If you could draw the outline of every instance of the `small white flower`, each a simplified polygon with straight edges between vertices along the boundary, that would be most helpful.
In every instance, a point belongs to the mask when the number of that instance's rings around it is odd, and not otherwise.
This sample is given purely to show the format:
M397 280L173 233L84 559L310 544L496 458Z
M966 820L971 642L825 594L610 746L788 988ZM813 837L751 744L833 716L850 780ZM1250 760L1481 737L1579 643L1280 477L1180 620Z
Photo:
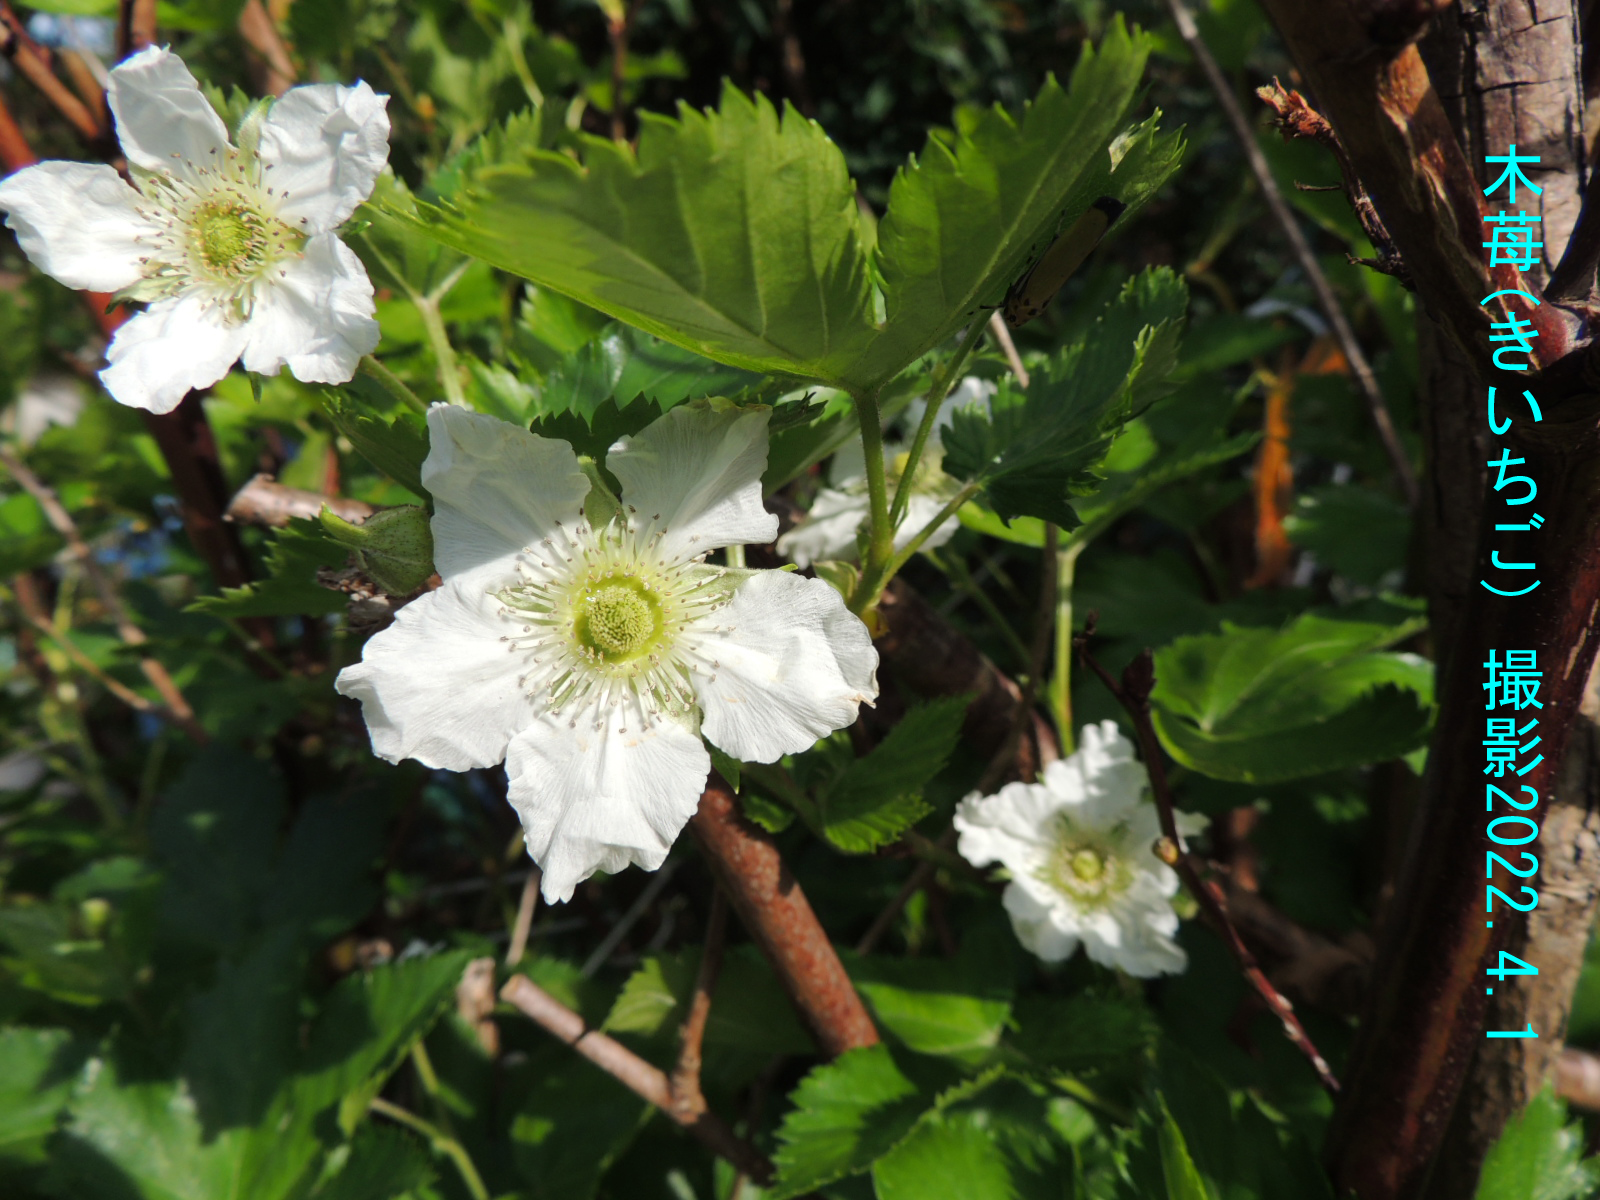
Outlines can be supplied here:
M829 472L829 484L818 491L806 519L778 540L776 549L803 568L817 561L856 557L858 529L868 520L870 510L863 454L858 443L851 443L834 455ZM976 377L966 377L954 388L940 412L914 479L906 511L895 531L895 550L903 549L960 491L960 484L940 470L941 453L940 430L948 425L953 410L975 404L986 404L996 385ZM891 496L906 465L907 446L885 442L884 453ZM923 543L924 549L935 549L947 543L955 532L955 522L947 522ZM920 422L925 405L919 399L910 406L905 417L913 431Z
M1040 784L1011 783L992 796L969 795L958 806L955 819L961 855L977 867L999 862L1012 877L1002 899L1020 942L1047 963L1069 959L1081 941L1091 960L1143 978L1186 969L1186 953L1172 940L1180 922L1170 903L1180 884L1176 872L1156 858L1152 847L1161 834L1155 805L1143 799L1146 773L1113 721L1083 728L1080 750L1047 766ZM1194 835L1205 827L1204 817L1177 813L1179 834Z
M309 382L346 382L379 340L372 285L359 261L335 233L370 192L388 157L387 100L365 84L301 86L245 120L237 147L181 59L164 48L149 47L112 70L108 99L136 188L126 184L110 166L50 160L22 170L0 182L0 208L31 261L68 286L151 303L121 327L110 345L101 379L115 399L159 414L173 409L189 390L217 383L241 357L247 370L271 376L286 363L297 379Z
M620 512L602 515L610 497L595 493L571 447L492 417L441 404L429 411L430 450L421 475L435 502L432 531L442 586L401 608L393 625L367 641L362 662L340 673L337 689L360 700L376 754L456 771L507 762L510 801L517 809L548 900L567 900L582 879L632 863L655 870L696 808L711 765L699 733L737 759L769 763L855 721L860 704L875 699L877 655L867 631L828 584L781 571L748 571L705 565L706 553L727 546L771 541L777 522L761 505L760 477L766 462L768 413L686 404L612 447L604 465L622 484Z

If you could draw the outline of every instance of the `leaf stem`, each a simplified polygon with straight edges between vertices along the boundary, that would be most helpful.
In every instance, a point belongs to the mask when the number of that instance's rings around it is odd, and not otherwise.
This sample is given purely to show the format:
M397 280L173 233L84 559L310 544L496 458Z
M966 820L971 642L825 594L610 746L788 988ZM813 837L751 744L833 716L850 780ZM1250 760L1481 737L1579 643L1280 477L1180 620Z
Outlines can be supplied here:
M893 554L893 526L890 521L880 412L877 390L860 392L854 396L864 454L869 503L870 534L865 577L882 568Z
M985 321L974 319L969 325L951 359L947 362L927 394L924 413L907 454L906 464L900 476L889 514L891 529L895 528L904 517L911 497L911 484L942 407L955 380L988 327Z
M1075 748L1071 691L1071 670L1073 654L1073 593L1076 561L1088 544L1089 539L1073 537L1057 551L1057 581L1054 668L1049 689L1049 699L1063 755L1071 754Z
M438 298L432 293L427 296L414 296L413 301L422 319L425 332L436 359L439 380L449 402L462 407L469 407L461 384L458 363L441 314Z
M490 1194L470 1157L461 1143L424 1119L380 1097L374 1097L369 1103L370 1110L383 1115L421 1134L429 1140L433 1149L451 1158L465 1187L474 1200L490 1200Z
M396 375L372 354L366 354L359 360L358 369L377 382L394 398L421 413L426 413L427 405Z

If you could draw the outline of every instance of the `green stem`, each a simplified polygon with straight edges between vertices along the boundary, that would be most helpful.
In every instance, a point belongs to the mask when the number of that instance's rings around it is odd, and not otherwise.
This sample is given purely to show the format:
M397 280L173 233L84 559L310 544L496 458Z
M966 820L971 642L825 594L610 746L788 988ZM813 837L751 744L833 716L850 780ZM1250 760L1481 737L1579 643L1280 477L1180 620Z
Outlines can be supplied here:
M370 1110L383 1115L421 1134L429 1140L433 1149L450 1157L454 1163L465 1187L474 1200L490 1200L490 1194L466 1150L456 1139L445 1134L436 1126L381 1097L374 1097L369 1104Z
M447 400L456 406L469 407L461 382L457 360L444 323L437 298L432 294L425 297L415 297L414 303L422 319L425 332L436 359L439 379Z
M543 106L544 96L532 73L526 58L521 31L512 17L506 17L502 24L503 35L510 54L512 66L530 103L536 106Z
M890 559L882 580L878 585L879 591L919 551L927 540L948 520L955 516L958 511L981 490L982 485L976 481L966 485L920 530Z
M924 555L935 567L947 575L961 592L973 601L983 611L1014 653L1018 667L1025 666L1030 656L1027 647L1004 613L978 583L959 554L952 554L948 559L932 550L926 550Z
M955 381L988 326L986 321L974 319L966 331L953 356L946 364L929 391L923 416L907 454L906 464L899 479L889 516L891 529L896 528L905 515L911 496L911 484L927 444L936 425L939 412Z
M422 413L426 413L427 405L396 375L372 354L367 354L359 361L359 370L379 383L392 397Z
M1063 755L1072 753L1075 747L1071 693L1072 638L1074 633L1073 592L1076 561L1088 544L1089 539L1075 537L1057 551L1057 589L1054 658L1054 669L1049 690L1049 698Z
M893 554L893 526L890 521L880 412L877 391L857 393L855 400L864 454L870 516L870 538L867 565L868 573L880 568Z

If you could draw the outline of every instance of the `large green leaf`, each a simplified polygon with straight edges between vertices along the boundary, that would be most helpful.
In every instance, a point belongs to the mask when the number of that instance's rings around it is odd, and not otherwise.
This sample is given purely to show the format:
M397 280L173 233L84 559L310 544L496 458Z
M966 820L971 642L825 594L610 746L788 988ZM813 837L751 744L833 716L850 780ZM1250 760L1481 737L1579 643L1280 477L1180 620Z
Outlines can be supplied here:
M958 1196L966 1200L1012 1200L1016 1195L1011 1162L990 1131L972 1115L964 1113L925 1121L905 1140L873 1165L873 1181L878 1200L919 1200L939 1196Z
M637 152L597 138L582 138L583 163L551 149L547 124L538 114L514 119L461 166L463 184L452 201L418 208L429 232L441 241L700 354L748 370L837 380L873 336L867 268L854 192L842 155L815 123L727 87L718 112L700 112L684 107L676 120L642 112Z
M894 840L932 810L922 799L923 788L945 765L958 740L969 698L965 695L938 700L912 709L884 740L867 755L852 761L832 784L818 805L824 834L840 849L854 853L868 853Z
M707 1046L722 1046L766 1055L806 1053L812 1049L812 1040L799 1025L792 1008L765 959L754 946L736 946L727 953L718 974L704 1038ZM647 957L630 977L604 1021L605 1030L657 1037L674 1037L687 1012L699 964L699 950Z
M525 1092L516 1101L509 1132L513 1163L527 1186L528 1200L587 1200L594 1195L605 1172L632 1141L654 1110L606 1073L562 1047L550 1046L534 1060L535 1076Z
M1178 639L1155 656L1156 686L1152 695L1154 724L1165 748L1182 764L1217 778L1260 783L1301 777L1398 757L1422 744L1431 719L1433 665L1415 655L1379 652L1413 628L1337 619L1307 613L1280 630L1224 625L1223 633Z
M942 1055L974 1066L992 1055L1011 1014L1011 990L1004 976L981 977L958 961L909 959L863 958L848 954L844 960L853 983L867 1002L876 1021L910 1049L923 1054Z
M944 469L955 477L982 483L990 505L1003 519L1030 515L1073 529L1081 523L1073 501L1096 490L1101 477L1095 472L1129 417L1161 395L1175 362L1187 300L1187 288L1173 272L1163 268L1144 272L1131 281L1086 334L1036 371L1026 391L1002 384L986 412L980 405L956 410L944 439Z
M331 538L315 520L292 518L288 526L273 531L266 555L267 578L235 588L223 588L219 595L198 597L187 609L226 618L291 615L319 615L343 612L349 598L343 593L319 585L314 579L319 568L344 567L350 552Z
M1523 1110L1508 1123L1485 1160L1474 1200L1577 1200L1593 1196L1600 1185L1600 1158L1583 1158L1584 1135L1581 1124L1567 1125L1564 1108L1560 1101L1547 1089L1531 1100Z
M81 1053L75 1053L72 1035L66 1030L13 1027L0 1030L0 1185L19 1164L42 1162L46 1138L53 1132L72 1090Z
M1176 168L1182 141L1176 136L1157 136L1153 119L1117 138L1140 83L1150 42L1139 32L1130 34L1119 15L1098 50L1086 47L1065 91L1051 78L1019 118L999 108L958 111L957 129L933 134L921 155L900 171L891 188L888 209L878 226L877 263L884 290L885 325L864 358L850 368L849 381L870 386L888 377L978 316L983 306L994 306L1062 228L1079 218L1099 196L1115 197L1132 209L1141 204Z

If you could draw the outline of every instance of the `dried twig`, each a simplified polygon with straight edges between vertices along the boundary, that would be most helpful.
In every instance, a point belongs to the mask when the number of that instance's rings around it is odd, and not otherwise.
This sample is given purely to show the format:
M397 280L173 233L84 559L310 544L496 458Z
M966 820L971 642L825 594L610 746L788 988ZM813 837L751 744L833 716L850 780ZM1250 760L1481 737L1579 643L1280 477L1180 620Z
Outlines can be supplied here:
M757 1149L736 1135L730 1127L707 1108L686 1119L676 1111L673 1085L666 1074L609 1036L586 1027L583 1018L523 976L515 976L501 989L501 998L677 1122L705 1146L734 1165L737 1170L764 1184L773 1177L773 1165Z
M261 89L272 96L282 96L295 82L298 75L288 48L278 30L272 17L260 0L247 0L240 12L237 23L237 29L261 67Z
M1241 109L1229 83L1208 48L1183 0L1167 0L1167 5L1183 39L1200 64L1234 130L1242 150L1273 215L1288 240L1297 262L1305 273L1351 367L1352 373L1367 403L1370 417L1388 456L1392 470L1409 506L1416 507L1419 493L1416 478L1371 367L1311 247L1280 190L1255 139L1254 130Z
M1002 317L1001 313L998 309L991 313L989 324L990 333L1002 350L1013 374L1024 389L1030 386L1030 375L1020 357L1009 329Z
M156 43L157 27L157 0L120 0L118 28L118 59L126 58Z
M141 646L149 641L143 630L131 619L112 582L101 568L70 515L54 493L9 448L0 448L0 461L39 504L51 526L66 542L70 553L78 563L126 645ZM175 723L197 742L204 744L209 738L195 717L194 712L162 664L153 657L147 655L140 658L140 669L159 695Z
M727 901L722 889L715 888L713 894L701 959L687 1015L680 1030L680 1052L670 1081L674 1119L686 1125L708 1109L700 1084L703 1042L710 1011L712 995L721 966L727 922Z
M523 885L518 908L505 959L507 967L514 967L520 962L525 952L538 902L542 873L536 866L528 873Z
M1289 1039L1308 1058L1325 1089L1336 1094L1340 1088L1327 1063L1303 1028L1289 1000L1271 983L1244 942L1229 915L1226 895L1214 882L1201 875L1199 858L1183 851L1162 756L1150 716L1149 696L1154 684L1153 655L1146 649L1125 670L1120 685L1087 649L1096 620L1091 614L1085 631L1073 639L1082 663L1096 674L1132 718L1154 796L1163 835L1154 849L1158 857L1174 868L1209 917L1214 928L1223 937L1246 978L1281 1023Z
M224 513L224 519L230 522L269 527L285 527L294 518L315 519L325 506L345 520L358 525L375 511L373 506L358 500L289 487L275 481L270 474L257 473L233 497Z

